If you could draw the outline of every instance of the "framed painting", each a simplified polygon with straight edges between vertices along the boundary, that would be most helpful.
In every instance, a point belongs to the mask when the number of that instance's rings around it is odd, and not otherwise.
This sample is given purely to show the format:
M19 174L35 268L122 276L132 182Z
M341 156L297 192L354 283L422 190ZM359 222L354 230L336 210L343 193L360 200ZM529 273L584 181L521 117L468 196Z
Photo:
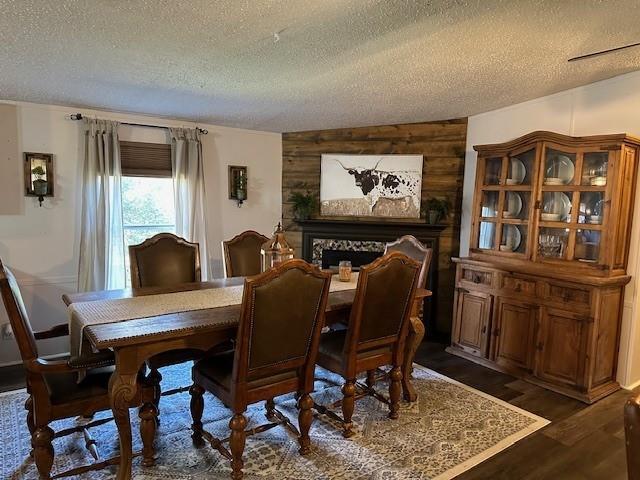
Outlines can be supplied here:
M410 218L420 218L423 159L423 155L362 155L322 154L321 161L320 209L321 216L360 216Z

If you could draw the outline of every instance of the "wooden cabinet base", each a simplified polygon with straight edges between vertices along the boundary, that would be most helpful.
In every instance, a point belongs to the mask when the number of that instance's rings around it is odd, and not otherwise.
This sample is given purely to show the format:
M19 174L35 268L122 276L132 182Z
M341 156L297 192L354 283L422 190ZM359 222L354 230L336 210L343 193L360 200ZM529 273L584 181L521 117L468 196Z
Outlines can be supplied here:
M568 279L565 272L549 271L544 274L529 269L527 265L514 265L464 258L454 260L457 264L454 320L451 345L446 351L480 364L587 403L592 403L621 388L616 381L616 374L624 289L630 278L626 276L609 277L575 276Z
M530 383L589 404L591 404L615 392L621 388L618 382L611 381L597 387L588 392L580 392L572 388L565 387L541 380L519 369L505 367L495 363L485 358L475 356L453 346L450 346L445 349L449 353L463 358L483 366L499 372L514 376Z

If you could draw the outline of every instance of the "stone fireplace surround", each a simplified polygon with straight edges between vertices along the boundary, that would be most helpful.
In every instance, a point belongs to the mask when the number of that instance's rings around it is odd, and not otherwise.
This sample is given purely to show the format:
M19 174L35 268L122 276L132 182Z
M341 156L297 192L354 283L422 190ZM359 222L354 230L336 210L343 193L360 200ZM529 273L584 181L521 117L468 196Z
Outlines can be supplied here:
M445 227L444 225L429 225L423 222L414 222L382 220L331 219L330 218L305 220L298 222L302 231L302 256L306 261L318 264L322 263L323 268L335 266L339 260L351 260L355 268L372 261L383 253L386 243L391 242L404 235L413 235L424 244L434 250L430 269L427 279L427 288L433 291L432 299L426 299L424 307L426 328L429 329L435 321L437 313L438 297L437 291L438 279L438 258L440 234Z

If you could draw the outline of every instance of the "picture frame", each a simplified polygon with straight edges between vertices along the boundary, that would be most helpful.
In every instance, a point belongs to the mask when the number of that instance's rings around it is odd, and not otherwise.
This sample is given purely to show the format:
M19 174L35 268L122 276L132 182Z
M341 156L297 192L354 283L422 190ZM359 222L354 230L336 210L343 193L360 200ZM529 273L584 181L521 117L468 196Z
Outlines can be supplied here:
M417 154L392 154L370 155L336 154L321 154L320 183L320 214L324 217L349 217L406 218L420 219L421 215L421 196L424 156Z

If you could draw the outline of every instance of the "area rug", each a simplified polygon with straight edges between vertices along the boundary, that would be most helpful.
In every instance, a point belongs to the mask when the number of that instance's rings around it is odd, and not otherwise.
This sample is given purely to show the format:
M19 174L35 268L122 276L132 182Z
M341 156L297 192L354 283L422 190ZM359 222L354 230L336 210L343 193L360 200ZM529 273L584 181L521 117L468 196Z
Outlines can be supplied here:
M305 457L300 456L296 439L281 426L248 438L245 452L245 479L308 480L377 479L393 480L410 479L448 480L471 468L549 423L544 419L416 364L413 376L419 399L416 403L402 403L399 421L387 419L387 407L371 397L357 401L354 419L358 434L349 439L344 439L337 424L325 416L316 416L311 429L312 453ZM190 436L189 394L185 393L161 398L161 421L156 442L158 461L153 468L143 468L138 459L134 459L133 476L135 480L176 480L229 478L229 462L210 448L194 449ZM2 479L38 479L35 467L29 456L30 442L24 412L25 390L20 390L0 395L0 446ZM81 434L54 440L55 456L54 471L89 462L91 458L84 448ZM203 421L207 430L221 438L228 436L228 424L231 414L215 397L207 394ZM318 368L315 397L317 403L328 405L340 396L339 378ZM117 431L111 422L91 430L103 459L116 454L118 449ZM190 372L184 365L163 369L163 389L189 384ZM277 409L297 421L295 401L291 395L276 398ZM252 406L247 412L248 428L265 423L263 403ZM78 477L94 480L114 478L114 470L105 469ZM140 450L136 410L131 410L134 432L134 450ZM77 420L66 420L51 425L56 431L69 426ZM383 392L388 385L381 381L377 386Z

